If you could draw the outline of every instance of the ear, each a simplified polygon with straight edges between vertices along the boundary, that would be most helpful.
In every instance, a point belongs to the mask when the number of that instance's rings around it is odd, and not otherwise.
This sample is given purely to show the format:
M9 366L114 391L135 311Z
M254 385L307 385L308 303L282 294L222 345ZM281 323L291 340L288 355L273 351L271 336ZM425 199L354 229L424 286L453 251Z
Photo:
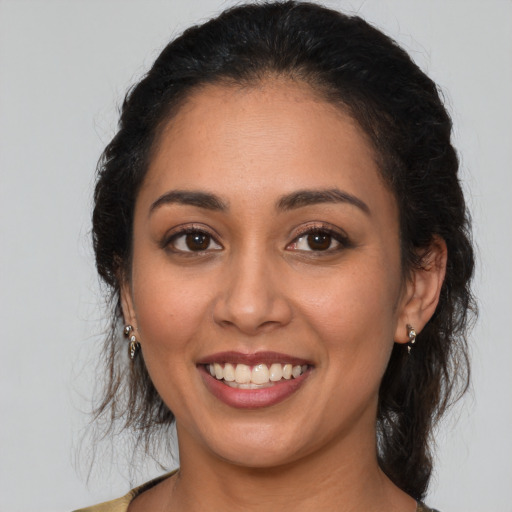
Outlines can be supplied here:
M421 267L414 269L405 284L400 307L400 311L394 339L398 343L409 343L408 325L413 327L418 334L433 315L438 304L442 285L446 274L447 254L446 242L442 238L435 236L428 250L422 255Z
M123 277L119 279L120 285L120 298L123 317L125 325L132 325L135 330L137 329L137 325L136 318L131 289L131 286L127 278L123 276Z

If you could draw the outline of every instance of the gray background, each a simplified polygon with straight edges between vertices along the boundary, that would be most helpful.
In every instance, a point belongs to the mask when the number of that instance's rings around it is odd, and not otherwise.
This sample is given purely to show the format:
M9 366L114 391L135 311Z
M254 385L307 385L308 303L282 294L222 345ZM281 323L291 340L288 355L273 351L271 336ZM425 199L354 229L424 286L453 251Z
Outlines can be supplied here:
M136 476L130 483L128 466L117 452L121 437L114 451L102 447L97 466L86 484L90 445L81 441L87 422L103 325L105 320L89 242L91 194L95 164L102 149L114 133L117 108L125 92L149 66L169 37L233 3L216 0L120 1L0 0L0 337L0 512L69 510L125 493L128 485L138 483L158 473L156 467L141 465L131 469ZM510 195L512 188L512 2L508 0L344 0L325 2L330 6L360 14L397 39L444 90L455 124L455 141L462 157L462 175L473 214L479 257L476 287L482 313L472 338L474 390L443 424L436 437L438 444L436 472L427 502L446 512L512 511L510 492L512 484L512 336L509 329L512 312L512 210Z

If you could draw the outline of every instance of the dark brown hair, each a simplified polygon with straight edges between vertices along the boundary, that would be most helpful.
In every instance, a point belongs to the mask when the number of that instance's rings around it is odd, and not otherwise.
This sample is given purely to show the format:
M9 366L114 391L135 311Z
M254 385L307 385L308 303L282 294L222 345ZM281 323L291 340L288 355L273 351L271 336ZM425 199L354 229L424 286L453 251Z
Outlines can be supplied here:
M453 400L468 387L468 365L466 335L474 303L469 286L474 264L468 216L458 177L458 160L450 139L452 124L435 85L394 41L358 17L352 17L311 3L289 2L237 6L202 25L188 29L164 49L146 76L128 93L123 104L118 131L99 161L93 220L93 237L98 272L109 288L114 307L112 329L105 346L108 364L108 380L97 414L131 429L147 443L170 426L174 418L153 387L141 356L132 364L128 362L120 328L119 277L129 274L134 206L160 126L169 120L193 89L205 84L226 82L248 87L270 74L308 83L323 98L350 113L363 128L376 149L382 174L395 197L399 208L403 274L424 264L423 256L436 236L445 240L448 250L447 270L437 311L418 337L411 357L402 345L395 345L380 391L377 422L379 461L382 469L397 485L417 499L425 495L432 468L431 443L432 428Z

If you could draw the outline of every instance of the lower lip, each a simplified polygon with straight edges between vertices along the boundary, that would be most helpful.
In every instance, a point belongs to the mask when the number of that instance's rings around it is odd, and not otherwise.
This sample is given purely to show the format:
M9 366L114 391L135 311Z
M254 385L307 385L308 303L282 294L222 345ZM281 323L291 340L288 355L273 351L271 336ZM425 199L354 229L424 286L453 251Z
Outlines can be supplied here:
M208 389L214 396L227 405L235 408L244 409L255 409L273 406L283 401L297 391L302 385L310 374L309 368L304 374L296 378L287 380L282 380L271 386L259 389L240 389L231 387L211 376L203 364L198 367L203 381Z

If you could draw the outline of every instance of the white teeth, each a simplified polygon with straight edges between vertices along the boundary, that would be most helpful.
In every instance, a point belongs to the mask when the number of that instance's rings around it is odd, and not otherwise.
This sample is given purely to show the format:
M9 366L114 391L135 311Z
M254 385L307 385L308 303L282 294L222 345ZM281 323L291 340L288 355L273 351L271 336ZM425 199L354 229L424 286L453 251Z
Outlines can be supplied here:
M259 364L254 366L251 373L251 381L255 384L263 384L269 382L269 370L267 366L263 364Z
M223 370L223 376L224 380L228 382L232 382L235 381L235 369L233 365L229 363L226 363Z
M273 384L269 382L265 384L257 384L251 383L253 382L243 384L239 384L235 382L225 382L225 384L233 388L242 389L260 389L272 386Z
M250 382L251 380L251 370L249 366L242 364L238 364L235 369L235 381L240 384L245 384Z
M297 378L307 371L309 365L297 365L273 363L269 367L263 363L255 365L251 368L250 366L243 364L238 364L226 363L222 365L218 363L214 363L206 366L209 373L218 380L223 380L228 384L234 387L245 389L256 389L270 385L283 379L288 380Z
M300 376L302 372L302 370L301 366L293 366L292 370L292 374L293 378L296 378Z
M275 382L281 380L281 379L283 375L283 369L281 364L280 364L275 363L270 366L269 373L269 377L271 381Z

